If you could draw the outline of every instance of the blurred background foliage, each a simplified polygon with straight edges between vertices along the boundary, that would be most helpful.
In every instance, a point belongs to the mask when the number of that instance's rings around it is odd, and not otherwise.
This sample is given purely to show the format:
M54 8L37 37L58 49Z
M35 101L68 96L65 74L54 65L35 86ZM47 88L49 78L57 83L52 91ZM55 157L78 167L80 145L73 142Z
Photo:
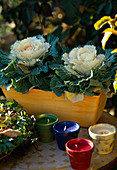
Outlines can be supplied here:
M89 41L93 42L93 44L97 46L101 46L101 41L103 34L101 34L102 30L96 31L94 28L94 23L102 17L105 16L111 16L113 19L115 15L117 7L117 0L0 0L0 47L5 51L10 51L10 45L17 39L22 39L26 37L41 34L48 35L46 34L51 33L59 37L61 45L62 43L72 48L77 46L80 44L85 44ZM116 36L111 36L105 48L116 48ZM117 102L114 95L114 100L109 101L110 105L117 107ZM103 29L104 31L104 26Z
M12 33L12 42L16 39L23 39L24 37L42 34L46 35L48 33L52 33L59 37L62 44L66 44L67 46L74 47L80 44L84 44L91 40L96 45L101 45L101 37L102 39L101 31L103 30L97 31L94 28L94 24L97 20L106 15L111 16L113 19L115 15L117 7L117 0L0 0L0 14L1 12L0 21L0 36L3 37L8 34ZM116 44L114 37L111 37L111 39L107 45L108 46L114 47ZM8 37L7 40L8 42Z

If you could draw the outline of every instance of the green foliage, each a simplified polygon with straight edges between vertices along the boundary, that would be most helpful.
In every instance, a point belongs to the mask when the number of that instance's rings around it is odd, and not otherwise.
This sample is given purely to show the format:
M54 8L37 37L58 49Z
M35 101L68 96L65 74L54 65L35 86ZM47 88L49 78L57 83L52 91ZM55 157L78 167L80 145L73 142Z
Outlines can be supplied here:
M93 26L96 21L103 16L109 16L109 15L113 17L116 14L117 2L116 0L105 0L107 1L98 0L94 1L90 0L68 0L55 1L49 0L30 0L17 1L15 0L10 2L9 0L7 1L9 2L3 1L1 3L2 11L2 15L6 21L10 23L13 22L15 23L15 28L13 28L14 33L17 35L17 39L21 39L24 37L32 36L40 34L47 34L46 29L50 29L51 27L51 33L52 31L55 36L59 36L59 41L68 45L72 47L76 46L80 44L84 44L90 40L92 40L93 41L95 45L100 45L101 35L99 31L99 35L96 30L95 30ZM114 46L115 39L112 38L111 43ZM63 23L67 24L66 25L66 29L64 28ZM55 55L57 55L56 52Z
M49 55L53 55L51 56L56 57L58 56L58 52L55 47L56 44L59 39L57 38L59 37L56 37L50 34L48 34L47 37L47 43L48 41L50 45L51 45L49 53Z
M1 157L5 155L9 152L13 150L18 146L24 143L30 142L34 142L36 139L35 135L34 134L34 124L35 124L34 120L31 119L23 109L22 111L22 106L20 105L14 100L13 102L1 102L0 105L1 109L0 110L0 126L2 129L3 130L9 129L18 130L22 133L18 135L20 136L14 137L12 138L3 134L0 135L0 155Z
M57 78L57 76L55 76L51 79L50 86L52 90L58 97L62 95L63 94L65 90L65 86L64 81L60 80L62 79Z
M63 47L62 49L58 43L58 38L50 34L48 34L45 38L50 45L50 48L48 53L47 53L38 61L36 63L33 67L27 67L23 65L19 65L18 66L17 61L12 61L6 66L4 63L6 63L6 59L3 63L4 66L0 71L0 85L5 85L5 88L8 89L12 86L14 87L16 91L23 93L27 92L32 86L34 86L42 90L49 91L51 91L50 82L52 78L53 78L55 74L55 70L60 67L63 62L61 59L63 52L67 51L67 48ZM6 57L9 58L9 55L12 55L10 54ZM39 36L40 35L36 36L39 37Z
M5 53L1 48L0 51L0 69L1 69L8 65L8 62L9 64L11 60L8 58L9 53Z
M93 95L98 92L95 90L100 88L99 93L103 92L107 90L109 86L113 82L115 74L115 69L117 65L117 61L116 56L115 54L111 54L111 49L104 50L98 46L97 51L97 55L100 54L105 54L105 59L101 67L96 67L92 69L89 76L87 76L84 74L80 74L76 72L76 75L73 74L65 69L64 64L62 57L63 53L67 52L71 52L69 48L64 46L60 46L58 42L60 40L59 39L51 34L47 34L49 35L45 36L46 42L49 42L50 46L50 47L49 51L42 56L32 67L21 66L19 67L17 63L17 60L13 61L12 61L6 66L4 63L6 63L6 60L4 60L3 64L4 67L0 70L0 86L4 85L7 90L11 88L9 87L14 87L16 91L23 93L24 93L28 92L30 88L34 87L45 91L53 91L57 96L61 96L65 91L67 91L75 93L82 93L88 95ZM6 56L9 57L10 54ZM110 91L113 92L113 89ZM40 35L36 36L39 37Z
M111 49L109 49L105 50L105 52L100 48L98 48L98 54L103 53L105 53L106 61L105 60L103 64L99 69L98 67L94 68L91 70L91 74L89 76L81 75L78 74L78 77L77 75L73 75L69 72L62 66L57 69L56 72L57 75L52 78L50 84L51 82L51 88L57 96L61 96L64 91L74 92L77 93L81 93L92 96L93 95L98 91L95 91L95 90L98 86L98 89L100 89L99 93L103 92L104 90L108 89L108 83L113 83L113 82L115 75L115 70L117 63L116 65L117 58L116 60L116 55L112 54L111 53ZM113 90L114 89L111 89L111 93Z

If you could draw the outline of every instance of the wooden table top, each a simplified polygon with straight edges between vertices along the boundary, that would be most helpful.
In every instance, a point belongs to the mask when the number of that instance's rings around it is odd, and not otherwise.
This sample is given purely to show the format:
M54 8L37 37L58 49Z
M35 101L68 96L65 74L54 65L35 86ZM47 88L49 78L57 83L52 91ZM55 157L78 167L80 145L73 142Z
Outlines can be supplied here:
M30 149L27 151L26 155L22 156L17 159L18 158L13 157L14 156L12 153L12 157L13 158L11 161L11 157L7 158L0 162L0 170L11 170L9 169L13 168L13 170L57 170L61 169L66 170L72 170L70 163L68 154L64 151L62 151L59 149L55 139L55 141L48 143L43 143L37 142L38 149L37 151L33 145L32 145ZM115 166L117 165L117 134L115 139L113 151L109 154L105 155L100 155L94 152L93 151L90 167L88 170L110 170ZM98 122L108 123L114 125L117 129L117 119L107 113L103 112L102 116ZM81 128L80 132L78 136L79 137L87 138L90 139L89 135L88 134L88 129L86 128Z

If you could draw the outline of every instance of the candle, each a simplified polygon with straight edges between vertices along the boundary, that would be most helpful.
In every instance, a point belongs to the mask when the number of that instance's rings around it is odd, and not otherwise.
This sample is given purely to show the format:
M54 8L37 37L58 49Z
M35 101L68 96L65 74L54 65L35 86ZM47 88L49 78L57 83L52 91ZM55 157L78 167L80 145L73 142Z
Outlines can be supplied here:
M98 134L106 134L110 133L110 131L105 129L101 130L100 131L99 129Z
M107 154L111 152L113 148L113 145L114 137L116 133L116 128L112 125L105 123L100 123L89 127L89 134L93 140L93 141L95 144L95 152L97 152L99 154Z
M42 114L36 116L36 121L35 126L39 135L38 136L40 142L50 142L54 140L55 136L53 130L53 124L57 122L58 121L58 117L56 115L47 113Z
M43 125L48 124L49 124L55 121L55 120L56 119L43 117L39 119L38 122L40 124L45 124Z
M91 149L91 146L89 144L83 143L79 143L71 145L71 149L77 151L81 152L84 151Z
M65 126L63 131L66 131L66 126Z
M78 135L80 129L80 125L78 123L71 121L60 121L53 125L53 129L56 135L57 142L59 149L64 150L66 150L65 145L67 141L73 138L76 138Z
M83 138L74 138L76 139L72 139L67 142L65 146L66 146L66 150L69 155L70 160L71 164L71 167L74 169L81 170L85 170L89 168L92 154L94 149L94 144L91 140Z

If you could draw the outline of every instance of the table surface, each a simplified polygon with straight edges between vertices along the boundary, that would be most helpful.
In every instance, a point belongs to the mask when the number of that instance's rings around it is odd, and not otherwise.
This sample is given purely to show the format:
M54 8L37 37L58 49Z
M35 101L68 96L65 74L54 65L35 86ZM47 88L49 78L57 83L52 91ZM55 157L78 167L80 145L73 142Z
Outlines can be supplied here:
M10 156L7 160L7 164L3 161L4 162L0 162L0 170L45 170L60 170L58 169L67 170L72 170L70 163L68 154L64 151L60 150L57 145L56 140L50 143L43 143L37 142L38 148L40 150L37 150L32 147L34 147L32 144L32 146L25 156L23 156L17 159L15 159L11 161ZM98 170L96 169L105 170L111 170L116 164L117 166L117 134L114 141L114 146L113 150L110 154L104 155L100 155L94 152L93 151L90 167L88 170ZM117 119L107 113L104 112L99 122L105 122L114 125L117 129ZM87 128L81 128L78 137L90 139Z

